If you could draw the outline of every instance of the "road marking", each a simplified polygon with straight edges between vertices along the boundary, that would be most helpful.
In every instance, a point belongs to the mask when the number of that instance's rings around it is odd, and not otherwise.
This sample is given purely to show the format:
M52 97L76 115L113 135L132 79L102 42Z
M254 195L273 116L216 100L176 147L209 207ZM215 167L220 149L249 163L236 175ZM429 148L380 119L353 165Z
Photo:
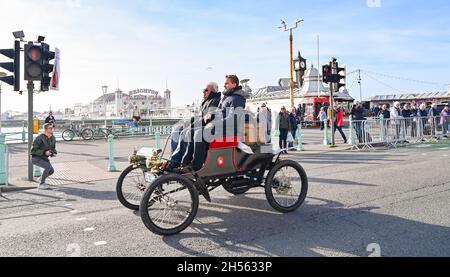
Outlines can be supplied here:
M80 211L76 210L73 210L69 212L71 213L75 214L73 213L78 213Z
M76 221L82 221L87 220L87 218L83 217L81 218L77 218Z
M440 148L440 150L449 150L449 148Z
M95 242L94 245L96 246L100 246L105 245L108 243L105 241L98 241L100 242Z
M443 155L443 157L449 157L449 155Z
M63 205L67 207L74 205L70 203L68 204Z
M87 232L91 232L95 230L96 229L92 227L90 228L86 228L82 231Z

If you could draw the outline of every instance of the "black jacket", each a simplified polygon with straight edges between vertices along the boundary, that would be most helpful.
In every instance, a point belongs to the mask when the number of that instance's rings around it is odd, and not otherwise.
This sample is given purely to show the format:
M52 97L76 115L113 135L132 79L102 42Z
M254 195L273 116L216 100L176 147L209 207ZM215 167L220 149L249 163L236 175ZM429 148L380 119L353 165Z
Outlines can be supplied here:
M238 135L238 126L239 122L244 122L245 118L244 111L246 104L246 100L249 96L249 94L243 91L241 85L232 90L223 92L224 97L222 99L218 107L218 114L215 115L218 116L212 123L215 128L222 128L224 134L228 134L227 130L227 125L234 124L234 135Z
M279 129L286 129L290 131L292 127L291 124L290 116L286 111L285 113L281 112L279 114Z
M402 116L405 118L409 118L413 115L412 114L411 110L402 110Z
M207 115L208 114L213 114L219 105L221 100L221 94L219 93L211 93L208 99L204 100L201 105L201 111L203 116Z
M386 110L380 110L379 114L377 115L379 116L383 115L383 118L386 119L390 119L390 112L387 108Z
M200 120L202 122L202 126L206 125L203 119L203 117L207 115L207 114L211 114L212 116L212 120L214 119L214 115L221 100L221 94L219 93L211 93L208 98L208 99L204 100L201 105L201 118L196 121L195 122L195 118L192 118L191 121L192 126L190 127L194 127L198 125Z
M57 154L56 147L56 140L54 136L53 135L50 139L45 134L41 134L34 140L33 145L31 151L31 155L34 157L39 157L43 159L48 161L49 160L47 156L46 157L45 152L50 151L54 154L56 155Z
M361 105L359 108L352 107L351 113L353 120L365 120L364 114L365 110Z

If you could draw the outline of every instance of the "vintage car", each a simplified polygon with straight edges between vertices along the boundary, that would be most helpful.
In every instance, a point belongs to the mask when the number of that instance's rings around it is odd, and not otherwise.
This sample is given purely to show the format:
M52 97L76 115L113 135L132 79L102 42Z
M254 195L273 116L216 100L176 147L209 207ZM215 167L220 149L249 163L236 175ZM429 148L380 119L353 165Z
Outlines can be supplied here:
M140 211L141 217L146 227L155 234L164 235L173 235L181 232L190 226L197 214L199 203L199 195L203 196L207 201L211 201L210 192L217 188L222 187L228 192L235 195L243 194L253 188L261 187L265 189L265 193L269 203L274 209L282 213L287 213L295 211L304 203L308 189L308 177L300 164L294 161L280 159L284 149L273 151L271 144L257 144L250 146L243 143L236 137L228 137L221 140L215 140L210 144L206 162L201 170L183 175L165 172L165 164L162 160L162 151L158 149L145 148L134 152L130 159L131 166L126 169L119 178L117 185L117 193L119 201L127 208Z

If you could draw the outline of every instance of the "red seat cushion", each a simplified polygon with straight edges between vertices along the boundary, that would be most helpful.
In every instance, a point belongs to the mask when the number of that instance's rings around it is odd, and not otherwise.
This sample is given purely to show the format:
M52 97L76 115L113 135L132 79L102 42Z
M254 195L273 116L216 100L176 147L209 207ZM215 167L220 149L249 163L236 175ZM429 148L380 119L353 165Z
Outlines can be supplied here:
M239 142L240 141L238 137L225 137L221 139L216 139L211 142L210 145L209 149L229 148L230 148L238 146Z

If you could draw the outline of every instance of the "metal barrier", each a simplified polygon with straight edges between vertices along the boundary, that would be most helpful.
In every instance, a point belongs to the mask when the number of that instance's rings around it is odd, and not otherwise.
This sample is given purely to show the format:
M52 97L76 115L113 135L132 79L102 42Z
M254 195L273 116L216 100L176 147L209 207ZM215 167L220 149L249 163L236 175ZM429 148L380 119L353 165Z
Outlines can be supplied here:
M443 117L439 116L437 117L423 117L401 118L395 119L373 118L358 121L350 120L351 131L350 138L350 142L352 146L352 150L369 150L374 151L376 145L384 145L388 147L396 147L410 143L418 143L434 141L447 137L450 127L450 116Z

